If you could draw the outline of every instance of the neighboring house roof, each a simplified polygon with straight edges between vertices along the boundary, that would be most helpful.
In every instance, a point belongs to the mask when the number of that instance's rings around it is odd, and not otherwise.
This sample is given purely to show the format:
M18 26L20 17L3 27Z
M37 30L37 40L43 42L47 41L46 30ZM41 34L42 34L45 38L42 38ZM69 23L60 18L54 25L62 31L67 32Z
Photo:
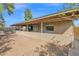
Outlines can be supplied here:
M15 24L11 25L12 26L16 26L19 25L17 26L22 25L27 25L37 23L48 21L50 21L52 18L52 22L61 21L67 20L71 20L78 19L79 17L78 18L79 14L79 9L78 8L76 9L72 9L60 12L53 14L51 14L44 16L32 19L31 19L28 21Z

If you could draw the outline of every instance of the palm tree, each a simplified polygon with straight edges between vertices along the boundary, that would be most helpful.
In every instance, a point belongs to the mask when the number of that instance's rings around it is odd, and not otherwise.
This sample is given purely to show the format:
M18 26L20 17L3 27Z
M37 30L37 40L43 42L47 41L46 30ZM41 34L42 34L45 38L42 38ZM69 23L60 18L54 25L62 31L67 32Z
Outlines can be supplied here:
M1 15L3 11L7 9L9 15L11 15L13 13L13 9L14 9L13 3L2 3L4 4L0 3L0 13Z
M2 23L2 27L3 25L4 19L2 14L4 10L7 10L9 15L11 15L13 13L13 9L14 9L13 3L0 3L0 26Z
M25 17L24 15L25 21L32 19L32 14L30 10L31 9L26 9L25 12Z

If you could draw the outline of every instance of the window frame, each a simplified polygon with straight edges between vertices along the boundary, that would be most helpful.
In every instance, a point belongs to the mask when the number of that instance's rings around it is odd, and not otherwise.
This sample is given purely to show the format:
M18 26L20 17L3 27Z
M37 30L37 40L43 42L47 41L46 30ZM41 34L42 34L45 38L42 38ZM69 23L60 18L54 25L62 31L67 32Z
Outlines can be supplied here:
M52 25L46 25L46 31L53 32L54 30L54 26ZM47 27L52 27L53 29L52 30L48 30Z

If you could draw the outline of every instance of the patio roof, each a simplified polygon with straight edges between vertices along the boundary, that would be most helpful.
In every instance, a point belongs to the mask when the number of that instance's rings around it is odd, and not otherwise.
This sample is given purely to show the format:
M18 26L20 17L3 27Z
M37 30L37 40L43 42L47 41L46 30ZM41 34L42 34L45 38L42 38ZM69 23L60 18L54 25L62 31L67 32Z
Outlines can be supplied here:
M15 24L11 25L12 26L23 26L37 23L44 22L52 21L53 22L63 21L70 20L74 20L79 18L79 9L77 7L76 9L72 9L60 12L53 14L51 14L44 16L32 19L31 19L28 21Z

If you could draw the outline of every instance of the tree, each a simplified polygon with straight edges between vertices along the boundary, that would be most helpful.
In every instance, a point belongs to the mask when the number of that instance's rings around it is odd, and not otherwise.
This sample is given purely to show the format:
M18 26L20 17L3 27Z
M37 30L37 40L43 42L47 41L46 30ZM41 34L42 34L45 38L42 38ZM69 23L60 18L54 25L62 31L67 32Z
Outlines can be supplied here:
M13 9L14 9L13 3L2 3L4 4L0 3L0 13L1 15L3 11L7 9L9 15L11 15L13 13Z
M0 3L0 26L2 23L2 27L3 25L4 19L2 14L4 10L7 10L9 15L11 15L13 13L13 9L14 9L13 3Z
M26 9L25 12L25 17L24 15L25 21L32 19L32 14L30 10L31 9Z

